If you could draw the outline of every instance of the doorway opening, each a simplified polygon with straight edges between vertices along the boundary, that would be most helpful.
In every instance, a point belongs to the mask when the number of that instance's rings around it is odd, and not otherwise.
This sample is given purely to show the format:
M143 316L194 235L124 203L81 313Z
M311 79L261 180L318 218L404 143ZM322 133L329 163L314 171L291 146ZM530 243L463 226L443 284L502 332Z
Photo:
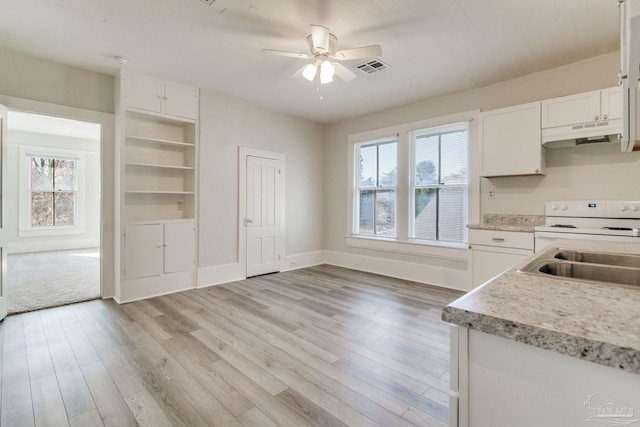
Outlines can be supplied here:
M67 304L100 297L101 161L101 124L28 112L8 110L8 130L6 217L7 267L7 285L6 292L9 314Z

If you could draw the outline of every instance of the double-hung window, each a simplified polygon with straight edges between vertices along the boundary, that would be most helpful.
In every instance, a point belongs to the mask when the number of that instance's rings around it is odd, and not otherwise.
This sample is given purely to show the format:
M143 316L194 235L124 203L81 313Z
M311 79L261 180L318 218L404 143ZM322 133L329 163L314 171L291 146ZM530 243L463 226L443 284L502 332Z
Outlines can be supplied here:
M30 155L29 160L30 177L29 194L29 215L31 227L49 227L76 226L77 186L77 159L67 159L36 155Z
M360 143L356 147L356 201L355 234L385 237L396 237L397 166L397 138Z
M412 132L410 138L411 143L412 159L410 198L411 202L411 220L409 236L415 239L454 242L463 242L465 237L465 225L467 220L468 158L468 127L466 122L425 129Z

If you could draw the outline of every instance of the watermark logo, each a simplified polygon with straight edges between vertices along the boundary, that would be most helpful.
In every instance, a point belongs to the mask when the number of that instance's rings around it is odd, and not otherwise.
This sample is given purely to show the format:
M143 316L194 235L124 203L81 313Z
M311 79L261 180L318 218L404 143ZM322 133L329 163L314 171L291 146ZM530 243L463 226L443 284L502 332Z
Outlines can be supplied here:
M628 408L622 405L617 402L607 398L603 393L594 393L587 396L587 398L583 404L585 406L591 411L591 416L586 419L586 421L591 421L613 426L626 426L639 421L636 417L634 419L633 408Z

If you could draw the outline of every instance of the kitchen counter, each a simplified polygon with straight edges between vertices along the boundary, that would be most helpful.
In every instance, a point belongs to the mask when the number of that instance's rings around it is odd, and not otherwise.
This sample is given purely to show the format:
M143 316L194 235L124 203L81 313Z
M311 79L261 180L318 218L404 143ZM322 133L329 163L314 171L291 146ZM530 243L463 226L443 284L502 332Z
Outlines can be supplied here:
M640 290L593 282L549 277L519 272L517 271L536 258L544 255L546 251L528 258L518 265L443 308L442 319L450 323L589 361L630 372L640 374ZM552 246L578 250L617 253L640 254L640 244L566 240L557 242Z
M534 227L545 223L545 215L530 215L508 214L485 214L484 217L483 222L479 224L468 224L466 228L473 229L506 231L529 232L534 232Z

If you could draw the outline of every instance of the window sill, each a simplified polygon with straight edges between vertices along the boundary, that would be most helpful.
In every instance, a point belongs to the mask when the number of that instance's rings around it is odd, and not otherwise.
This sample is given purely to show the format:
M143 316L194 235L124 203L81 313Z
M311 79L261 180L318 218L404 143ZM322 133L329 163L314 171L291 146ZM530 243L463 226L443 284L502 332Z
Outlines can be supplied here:
M46 227L38 229L38 228L19 229L19 237L30 237L53 236L61 236L68 235L85 234L85 227L79 226L74 226L72 227Z
M413 240L402 242L393 239L370 237L352 235L346 237L346 245L350 247L411 255L444 259L448 260L467 261L468 253L468 245L464 243L434 242L427 242Z

